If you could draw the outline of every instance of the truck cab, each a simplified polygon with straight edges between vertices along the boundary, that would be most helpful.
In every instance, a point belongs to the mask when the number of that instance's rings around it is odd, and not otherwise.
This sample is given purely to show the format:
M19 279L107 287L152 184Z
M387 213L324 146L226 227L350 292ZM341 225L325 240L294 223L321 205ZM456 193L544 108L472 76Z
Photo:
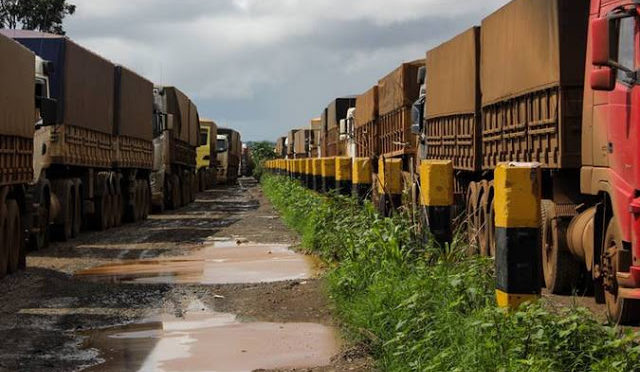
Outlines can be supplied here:
M348 109L347 113L345 118L340 120L340 141L346 144L346 156L352 158L356 157L355 127L355 112L357 108L353 107Z
M217 138L216 153L217 151L217 178L219 182L223 184L228 181L227 173L229 165L229 140L227 136L223 135L218 135Z
M586 256L592 262L594 278L602 284L603 290L599 297L606 302L610 314L622 320L635 322L640 320L640 112L640 75L638 71L640 63L639 29L640 1L619 1L592 0L590 12L589 46L587 54L584 101L582 140L582 162L580 181L582 193L593 197L596 201L596 207L582 213L590 221L583 231L590 231L592 235L585 244L587 253L593 251L592 257Z

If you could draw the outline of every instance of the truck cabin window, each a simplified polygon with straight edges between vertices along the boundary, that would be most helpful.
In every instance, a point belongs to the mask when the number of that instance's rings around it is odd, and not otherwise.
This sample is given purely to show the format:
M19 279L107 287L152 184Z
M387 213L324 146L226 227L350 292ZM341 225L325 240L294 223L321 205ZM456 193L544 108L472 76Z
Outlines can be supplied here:
M629 17L620 19L618 27L618 39L617 50L618 54L617 63L634 71L636 70L635 63L635 53L636 49L635 42L636 17ZM617 74L617 79L623 82L630 83L634 82L632 77L626 72L618 69Z
M208 145L209 143L208 137L208 133L205 129L204 131L201 131L200 136L200 144L203 145Z
M217 152L223 152L227 151L226 141L225 141L221 139L217 140Z

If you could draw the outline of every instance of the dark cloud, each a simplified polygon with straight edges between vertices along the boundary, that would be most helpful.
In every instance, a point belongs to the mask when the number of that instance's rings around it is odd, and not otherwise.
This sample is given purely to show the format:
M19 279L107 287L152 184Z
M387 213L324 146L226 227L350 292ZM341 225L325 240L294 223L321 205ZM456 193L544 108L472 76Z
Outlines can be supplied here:
M311 118L317 116L333 96L362 93L401 62L422 57L428 49L479 23L482 17L507 0L492 0L484 2L468 1L453 8L448 0L353 0L346 2L335 0L310 1L292 0L218 0L207 1L188 0L75 0L79 12L69 19L66 25L69 36L106 57L129 66L158 83L178 85L197 102L201 115L239 129L247 140L274 139L290 128L306 126Z

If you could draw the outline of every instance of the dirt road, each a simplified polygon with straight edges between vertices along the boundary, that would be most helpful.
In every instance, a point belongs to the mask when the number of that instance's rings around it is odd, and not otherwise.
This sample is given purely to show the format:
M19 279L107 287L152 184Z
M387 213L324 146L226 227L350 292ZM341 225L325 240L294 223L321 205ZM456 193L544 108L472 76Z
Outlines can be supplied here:
M257 369L327 371L371 371L371 361L341 340L324 291L317 261L289 250L298 242L296 236L285 227L254 181L244 178L238 186L222 187L200 194L195 203L179 210L155 216L144 222L105 232L88 232L72 242L54 244L48 249L30 254L27 259L28 270L0 281L0 365L3 370L89 370L102 371L147 370L249 371Z

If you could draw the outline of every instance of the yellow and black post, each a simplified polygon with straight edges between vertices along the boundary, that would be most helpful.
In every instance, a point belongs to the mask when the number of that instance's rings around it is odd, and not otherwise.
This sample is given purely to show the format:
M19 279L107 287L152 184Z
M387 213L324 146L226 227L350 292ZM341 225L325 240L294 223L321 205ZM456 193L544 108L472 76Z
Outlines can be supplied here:
M356 158L353 160L352 173L352 187L353 195L361 201L364 201L370 193L372 188L372 173L371 160L367 158Z
M322 189L322 180L321 165L322 159L320 158L314 158L312 164L313 185L312 189L315 191L320 192Z
M515 309L525 301L534 301L540 297L541 289L541 253L539 248L541 211L541 172L540 165L536 163L504 163L497 166L494 175L495 199L496 273L497 277L496 298L499 307Z
M312 183L312 160L311 158L307 158L304 162L304 172L303 183L307 188L311 189L313 188Z
M443 243L451 242L452 238L451 218L454 201L453 161L429 160L423 160L420 165L420 200L425 212L426 225L429 231L438 242Z
M352 165L353 161L352 158L346 157L337 157L335 160L335 185L338 193L342 195L349 196L352 194Z
M378 194L380 198L378 207L381 214L385 216L390 216L392 212L401 206L402 198L402 159L389 158L379 157L378 174Z
M327 193L335 189L335 158L332 157L328 158L322 158L321 166L322 188L322 192Z

